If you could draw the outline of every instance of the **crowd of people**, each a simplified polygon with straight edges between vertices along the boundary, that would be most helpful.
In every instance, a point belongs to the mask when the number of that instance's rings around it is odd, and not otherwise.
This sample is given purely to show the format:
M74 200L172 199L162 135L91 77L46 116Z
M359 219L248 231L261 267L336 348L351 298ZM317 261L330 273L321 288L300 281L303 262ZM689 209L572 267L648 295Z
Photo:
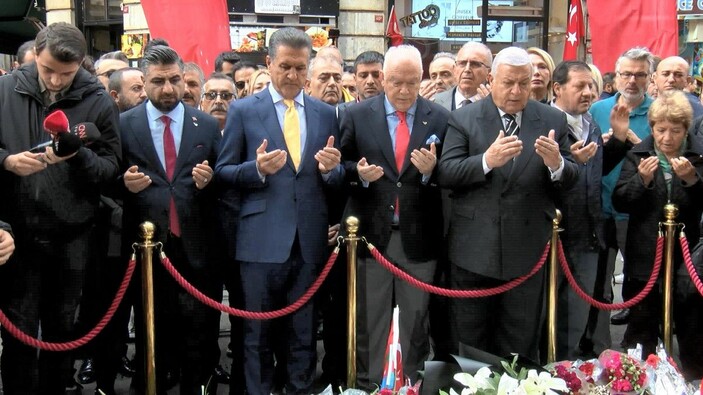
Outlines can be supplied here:
M197 64L185 62L166 40L151 40L136 68L119 51L88 62L84 35L71 24L57 23L45 27L33 42L18 50L19 67L0 79L0 220L0 308L24 333L54 342L79 338L101 318L122 279L141 222L156 223L156 239L181 275L207 296L221 301L226 287L231 306L251 311L273 311L295 302L316 279L348 215L360 218L359 232L396 266L425 282L456 289L492 288L529 273L542 256L558 208L563 214L561 237L570 268L585 293L610 303L616 253L622 253L624 264L623 298L629 299L644 287L653 266L657 233L666 202L676 203L691 247L698 243L703 202L703 142L699 131L703 118L702 102L690 89L688 63L678 56L658 59L645 48L632 48L620 56L611 74L578 60L557 63L543 49L508 47L495 54L484 44L469 41L456 53L437 53L425 74L419 50L407 45L360 53L348 68L336 47L313 52L309 36L295 28L279 29L270 39L265 65L252 64L227 50L215 60L215 72L206 78ZM231 316L231 376L219 366L219 312L200 303L177 284L160 264L154 267L157 386L159 394L178 384L181 394L216 393L217 382L229 382L229 394L310 394L316 379L316 340L321 326L325 352L321 382L337 385L346 383L346 272L339 261L315 299L290 315L273 320L245 320ZM535 361L543 360L546 270L540 270L520 286L491 297L471 299L432 297L400 280L381 267L365 249L358 250L357 388L373 390L381 381L388 330L394 305L400 306L400 338L405 376L415 383L425 361L473 347L501 356L518 353ZM138 272L112 321L84 352L79 381L97 380L96 393L112 394L117 373L133 375L132 389L140 394L145 382L141 278ZM73 374L74 353L38 352L2 329L1 377L5 394L60 394ZM589 358L610 347L609 314L588 306L560 277L558 292L558 359ZM677 249L674 318L683 372L690 379L703 377L703 301L691 284ZM619 314L628 325L622 347L642 344L645 353L653 352L659 339L660 290L657 286L643 302ZM45 131L44 118L61 110L71 125L91 123L100 134L65 153L58 144L74 131ZM132 308L136 331L134 363L125 354Z

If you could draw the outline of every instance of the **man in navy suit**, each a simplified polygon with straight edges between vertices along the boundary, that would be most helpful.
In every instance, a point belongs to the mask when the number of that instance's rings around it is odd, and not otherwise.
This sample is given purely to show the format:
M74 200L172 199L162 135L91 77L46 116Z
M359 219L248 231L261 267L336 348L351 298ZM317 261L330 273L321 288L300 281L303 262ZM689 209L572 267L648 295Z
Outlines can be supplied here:
M525 50L514 47L501 50L494 60L488 80L492 87L492 93L484 99L451 113L445 143L439 165L439 181L441 186L452 190L452 207L448 235L451 288L462 289L492 287L526 274L538 262L551 233L552 219L555 215L555 197L560 188L569 188L577 179L577 165L571 160L566 116L558 110L529 99L532 66ZM545 269L511 291L491 297L474 299L452 299L453 328L459 342L503 356L515 352L537 361L544 300Z
M311 284L326 256L328 217L325 189L342 185L343 176L340 151L334 147L338 126L334 108L303 93L312 41L304 32L291 28L277 30L271 37L267 62L271 75L271 83L267 89L255 95L234 102L229 109L216 174L217 180L238 188L241 194L241 208L236 239L236 257L240 264L245 306L246 310L263 311L284 307L298 299ZM315 319L312 301L296 312L278 321L247 321L244 340L246 385L248 393L267 395L271 392L273 369L271 329L273 324L285 326L287 335L287 374L286 393L291 394L309 394L315 373Z
M215 219L216 195L213 183L213 171L209 165L216 162L221 135L217 120L203 112L184 105L182 99L185 87L183 62L173 48L155 45L142 59L148 100L120 116L125 173L122 177L127 190L124 199L124 240L135 241L138 224L149 219L157 225L156 239L164 244L164 251L178 271L197 288L215 299L221 298L222 284L216 271L218 267L215 240ZM165 392L165 372L170 371L181 375L180 394L202 394L201 386L210 384L209 393L215 393L210 376L218 362L219 350L217 342L220 313L203 305L192 297L171 279L160 264L155 260L154 275L157 375L157 391ZM143 379L143 371L138 371L132 386L139 388ZM137 355L142 354L143 334L137 333Z

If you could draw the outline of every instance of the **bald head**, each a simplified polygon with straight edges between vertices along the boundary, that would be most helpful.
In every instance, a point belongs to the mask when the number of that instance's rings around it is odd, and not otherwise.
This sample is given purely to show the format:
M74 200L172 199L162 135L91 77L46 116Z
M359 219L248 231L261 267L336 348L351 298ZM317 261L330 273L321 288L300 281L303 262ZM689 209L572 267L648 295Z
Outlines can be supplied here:
M117 59L100 59L96 64L96 74L100 82L105 86L106 90L109 90L109 83L110 77L114 71L127 68L130 66L127 63L121 60Z
M683 90L686 86L690 78L689 73L689 65L686 60L678 56L671 56L660 61L654 75L654 81L659 92L678 90Z

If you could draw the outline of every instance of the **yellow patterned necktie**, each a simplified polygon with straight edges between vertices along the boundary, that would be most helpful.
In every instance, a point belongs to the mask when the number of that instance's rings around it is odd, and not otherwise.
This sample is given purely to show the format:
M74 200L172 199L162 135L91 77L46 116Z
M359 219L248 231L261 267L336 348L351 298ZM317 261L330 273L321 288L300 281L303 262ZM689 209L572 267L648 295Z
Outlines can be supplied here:
M299 116L293 100L284 100L284 104L288 107L285 113L284 120L283 132L288 151L288 152L295 167L296 171L298 170L301 158L300 135L300 131Z

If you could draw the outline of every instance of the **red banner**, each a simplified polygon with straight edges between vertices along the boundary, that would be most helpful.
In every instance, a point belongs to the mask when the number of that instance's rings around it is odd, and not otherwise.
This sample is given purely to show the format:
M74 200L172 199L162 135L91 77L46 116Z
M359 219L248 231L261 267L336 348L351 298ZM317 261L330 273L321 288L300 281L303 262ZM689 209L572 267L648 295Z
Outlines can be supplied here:
M578 50L584 36L582 7L581 0L572 0L569 9L567 23L567 33L564 46L563 60L576 60L578 57Z
M231 50L229 19L226 0L142 0L141 2L152 38L163 38L178 52L185 62L196 62L202 69L207 77L214 69L214 62L219 52Z
M593 59L594 64L603 72L615 71L615 62L620 55L632 47L643 46L648 48L653 54L662 58L678 54L678 27L676 11L676 3L672 1L636 0L621 1L607 0L587 0Z

